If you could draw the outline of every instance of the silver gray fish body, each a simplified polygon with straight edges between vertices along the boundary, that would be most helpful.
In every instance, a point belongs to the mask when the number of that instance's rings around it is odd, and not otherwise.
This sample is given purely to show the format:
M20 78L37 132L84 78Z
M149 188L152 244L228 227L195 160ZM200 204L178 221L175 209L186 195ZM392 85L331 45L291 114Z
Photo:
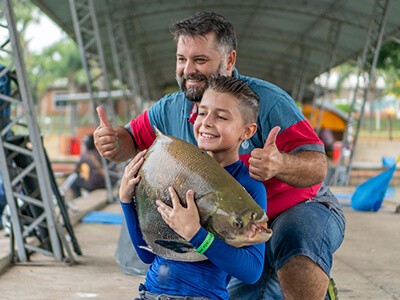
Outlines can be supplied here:
M165 223L157 209L155 201L159 199L172 207L172 202L167 188L172 186L178 194L182 205L186 207L186 192L190 189L194 190L195 201L199 211L201 225L208 231L229 244L238 247L267 241L271 235L271 230L267 228L267 217L264 211L238 182L210 156L195 146L177 138L163 134L157 130L157 138L146 153L145 160L139 172L141 179L136 189L135 196L136 207L141 231L150 251L167 259L186 261L200 261L206 259L205 255L198 254L192 245L180 236Z

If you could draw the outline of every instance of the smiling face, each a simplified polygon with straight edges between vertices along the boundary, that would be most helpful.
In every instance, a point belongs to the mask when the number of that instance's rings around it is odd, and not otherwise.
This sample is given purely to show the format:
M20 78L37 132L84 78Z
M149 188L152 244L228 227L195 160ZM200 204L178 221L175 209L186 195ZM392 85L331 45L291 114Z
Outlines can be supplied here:
M210 33L203 36L187 36L189 35L180 36L177 43L176 74L177 81L181 89L185 94L188 99L195 102L199 102L207 86L208 79L213 75L231 75L235 63L236 53L233 49L228 55L221 46L217 44L215 33Z
M197 119L194 124L194 132L199 148L208 151L221 165L228 165L235 162L239 159L239 148L242 142L250 137L254 134L256 127L256 123L245 124L238 106L239 102L232 94L217 92L211 89L207 89L204 94L199 107Z

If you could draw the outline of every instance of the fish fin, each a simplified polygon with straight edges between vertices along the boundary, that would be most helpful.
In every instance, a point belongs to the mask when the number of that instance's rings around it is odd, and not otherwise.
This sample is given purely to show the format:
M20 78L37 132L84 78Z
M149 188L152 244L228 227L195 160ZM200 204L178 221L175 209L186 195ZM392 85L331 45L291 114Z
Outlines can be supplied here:
M139 246L139 248L146 250L154 254L155 254L151 247L147 246Z
M192 252L194 251L194 247L188 243L178 241L168 240L155 240L154 242L159 245L165 248L169 249L178 253L183 253Z
M215 200L218 199L218 194L215 192L211 192L197 199L196 200L196 204L198 208L201 212L200 216L201 218L200 222L203 227L207 227L207 226L210 221L212 216L217 209L218 209L216 205L219 202Z
M156 134L156 136L160 136L164 134L155 126L153 126L154 128L154 130Z

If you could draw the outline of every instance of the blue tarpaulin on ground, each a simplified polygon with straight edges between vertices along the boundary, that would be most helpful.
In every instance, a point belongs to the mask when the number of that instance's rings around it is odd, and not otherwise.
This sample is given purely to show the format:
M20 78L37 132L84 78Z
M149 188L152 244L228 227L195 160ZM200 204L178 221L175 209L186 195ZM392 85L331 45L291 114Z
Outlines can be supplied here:
M123 218L122 214L114 213L110 212L96 211L90 211L82 220L82 222L87 223L95 223L114 224L118 224L116 225L122 224Z
M361 211L377 211L380 209L391 180L396 169L396 161L391 167L378 175L369 179L363 183L357 186L355 191L351 199L351 207L356 210ZM400 155L397 161L398 162L400 158Z

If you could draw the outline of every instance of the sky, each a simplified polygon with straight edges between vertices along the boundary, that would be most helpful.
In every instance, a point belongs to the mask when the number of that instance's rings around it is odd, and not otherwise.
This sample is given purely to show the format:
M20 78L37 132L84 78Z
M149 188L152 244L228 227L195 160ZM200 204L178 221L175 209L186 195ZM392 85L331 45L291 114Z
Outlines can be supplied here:
M31 24L27 29L26 35L27 39L30 39L29 46L30 51L35 52L40 52L44 48L63 38L66 38L67 36L54 22L45 15L41 13L41 16L39 24Z

